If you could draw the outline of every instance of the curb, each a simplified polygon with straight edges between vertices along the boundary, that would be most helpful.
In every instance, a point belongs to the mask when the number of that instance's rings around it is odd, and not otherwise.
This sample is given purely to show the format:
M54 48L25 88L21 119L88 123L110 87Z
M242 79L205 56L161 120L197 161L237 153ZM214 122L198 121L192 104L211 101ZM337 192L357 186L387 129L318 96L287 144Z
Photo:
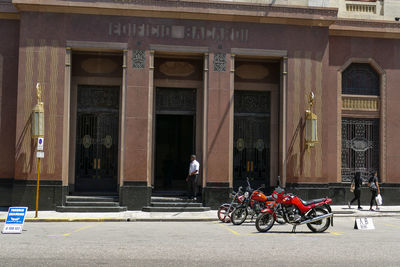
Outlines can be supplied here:
M217 218L185 218L179 219L181 218L26 218L24 222L209 222L218 221ZM1 218L0 222L5 222L5 218Z
M219 222L218 218L26 218L24 222ZM370 215L364 214L366 215L356 214L335 214L334 217L339 218L350 218L369 217L373 218L380 217L399 217L400 214L388 214ZM6 222L4 218L0 219L0 223Z

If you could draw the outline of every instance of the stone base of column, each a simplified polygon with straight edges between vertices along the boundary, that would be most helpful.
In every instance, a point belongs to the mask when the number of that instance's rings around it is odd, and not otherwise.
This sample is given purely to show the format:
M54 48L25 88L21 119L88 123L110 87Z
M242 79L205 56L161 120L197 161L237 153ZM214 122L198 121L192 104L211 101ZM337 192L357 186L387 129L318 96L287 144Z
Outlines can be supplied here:
M123 186L120 187L120 193L119 197L121 206L126 206L130 210L141 210L145 206L149 206L151 199L152 188L147 186L147 182L135 181L125 181Z
M203 188L203 202L204 206L209 207L212 209L218 209L220 205L224 203L229 201L229 194L232 190L233 189L229 187L229 183L215 183L209 182L211 183L207 183L205 188Z
M0 181L0 207L6 207L11 206L12 200L12 195L13 183L14 179L6 178L1 178Z
M68 186L63 186L61 181L51 181L46 180L40 181L39 198L39 210L55 210L57 206L62 206L68 191ZM11 206L21 206L28 207L28 210L36 210L36 181L32 180L14 180L12 191L12 197Z

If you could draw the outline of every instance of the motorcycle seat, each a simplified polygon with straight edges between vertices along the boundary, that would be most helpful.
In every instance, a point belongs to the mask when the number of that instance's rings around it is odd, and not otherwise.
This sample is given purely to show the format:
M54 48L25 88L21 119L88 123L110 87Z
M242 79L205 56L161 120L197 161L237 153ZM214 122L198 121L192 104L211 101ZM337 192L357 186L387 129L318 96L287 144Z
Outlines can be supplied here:
M306 206L321 202L325 201L325 198L322 198L318 199L314 199L306 201L302 200L301 200L304 206Z

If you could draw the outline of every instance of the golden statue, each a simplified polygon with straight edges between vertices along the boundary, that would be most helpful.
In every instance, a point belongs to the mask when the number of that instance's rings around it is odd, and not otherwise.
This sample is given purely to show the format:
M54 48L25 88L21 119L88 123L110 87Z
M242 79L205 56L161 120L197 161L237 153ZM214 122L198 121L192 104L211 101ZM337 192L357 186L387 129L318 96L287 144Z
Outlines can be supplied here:
M42 101L42 87L40 83L38 82L36 85L36 91L38 103L41 103Z
M310 112L312 108L312 107L314 104L315 96L313 92L311 91L308 97L308 101Z

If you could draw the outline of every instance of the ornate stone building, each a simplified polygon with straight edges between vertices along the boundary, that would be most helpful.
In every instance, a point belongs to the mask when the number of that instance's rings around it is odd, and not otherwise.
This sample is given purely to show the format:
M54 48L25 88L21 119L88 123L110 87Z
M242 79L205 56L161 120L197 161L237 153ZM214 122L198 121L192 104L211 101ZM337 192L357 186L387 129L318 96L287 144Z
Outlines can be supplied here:
M356 171L361 171L365 180L373 171L378 171L386 204L399 203L397 196L400 190L400 143L396 140L400 133L399 111L400 93L397 87L400 81L400 25L396 20L396 1L273 0L259 1L147 0L100 0L95 2L83 0L1 0L0 9L0 206L23 205L34 206L36 179L36 143L31 134L32 109L36 103L35 84L41 82L43 89L45 120L44 160L41 169L41 209L52 209L65 203L66 196L77 194L117 195L121 205L135 210L149 204L150 196L184 192L189 155L196 153L201 166L200 177L204 205L215 207L227 198L229 191L251 178L254 184L266 184L269 190L276 185L278 175L289 191L299 193L304 199L330 195L338 205L350 199L349 182ZM307 150L305 143L305 112L310 91L315 93L314 113L318 116L317 130L318 144Z

